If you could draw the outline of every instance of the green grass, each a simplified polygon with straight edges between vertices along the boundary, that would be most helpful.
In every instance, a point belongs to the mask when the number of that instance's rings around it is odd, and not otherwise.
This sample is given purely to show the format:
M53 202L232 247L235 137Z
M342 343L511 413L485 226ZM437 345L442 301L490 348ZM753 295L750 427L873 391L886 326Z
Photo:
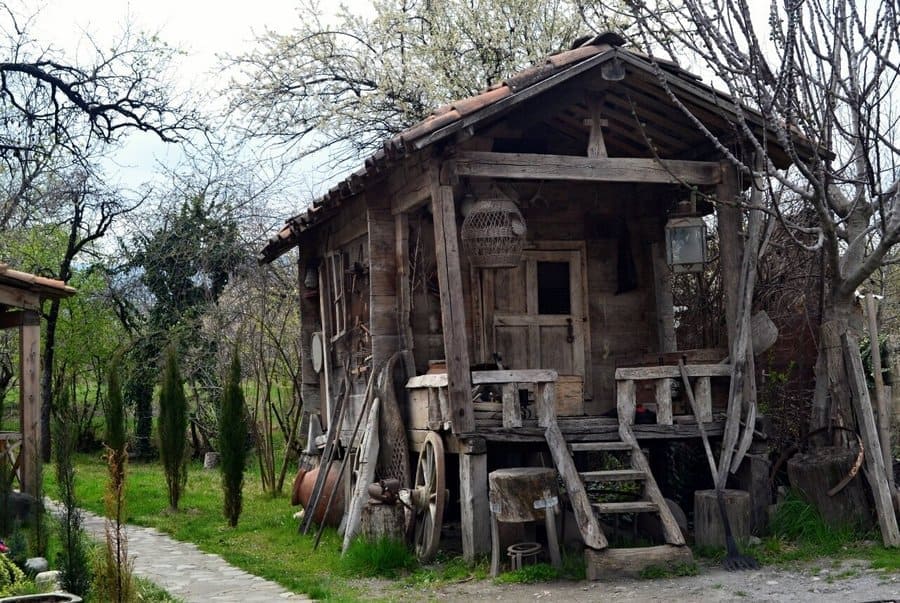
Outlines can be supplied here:
M403 581L406 586L419 589L428 588L438 588L449 584L465 582L472 580L482 580L487 578L489 573L488 561L483 557L472 564L460 556L450 557L444 557L439 553L435 562L427 566L420 567L408 575Z
M395 579L402 573L406 573L418 566L415 557L404 543L393 539L381 538L374 542L359 538L352 542L342 560L343 569L349 576L380 577L391 579Z
M271 497L263 492L253 464L249 467L244 492L244 511L236 528L228 527L222 511L222 496L219 473L202 470L201 464L193 463L189 471L187 486L178 512L168 512L165 480L161 467L155 463L131 463L129 467L127 486L127 517L129 523L156 528L179 540L195 543L203 551L220 555L230 563L251 573L279 583L289 590L306 594L315 599L352 599L358 594L341 579L340 540L334 529L325 529L318 549L314 551L312 535L302 536L297 533L297 522L291 517L294 511L287 496ZM75 460L77 493L81 506L102 515L106 467L98 455L77 455ZM45 490L51 497L57 492L52 465L44 470Z
M560 578L561 572L557 569L546 563L539 563L525 566L520 569L504 573L498 576L494 581L499 584L530 584L540 582L547 582L556 580Z
M640 571L639 577L643 579L657 579L677 577L695 576L700 574L699 566L695 563L683 563L649 566Z

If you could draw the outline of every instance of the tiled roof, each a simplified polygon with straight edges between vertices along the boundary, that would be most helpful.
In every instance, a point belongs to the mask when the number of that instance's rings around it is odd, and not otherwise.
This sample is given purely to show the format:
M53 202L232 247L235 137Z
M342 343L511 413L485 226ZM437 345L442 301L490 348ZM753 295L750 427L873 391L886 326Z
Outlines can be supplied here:
M616 34L607 33L592 38L579 47L547 57L544 62L519 72L477 95L437 108L425 119L384 142L382 148L364 162L363 166L328 191L305 212L288 219L286 226L270 239L259 258L261 262L271 261L292 247L296 233L318 222L323 211L335 206L343 199L359 193L364 187L365 180L379 174L389 165L416 151L438 140L434 135L444 128L457 124L465 118L514 95L520 91L572 66L611 51L625 41Z
M67 285L62 281L48 278L12 269L5 263L0 263L0 286L5 286L38 294L42 297L57 298L68 297L76 293L75 289Z
M666 73L689 84L711 99L716 108L728 111L727 106L735 104L732 98L700 82L700 78L680 68L674 63L654 58L636 50L619 48L626 42L619 34L606 33L588 39L573 49L549 56L542 62L517 73L477 95L439 107L426 118L383 143L382 148L365 160L364 165L328 191L305 211L286 220L286 225L270 239L259 255L260 263L272 261L296 245L299 234L320 223L335 212L343 200L360 193L370 181L382 177L386 170L396 165L403 159L480 121L507 109L536 91L542 91L615 57L621 58L628 64L649 74L654 73L654 64ZM745 113L754 113L746 108Z

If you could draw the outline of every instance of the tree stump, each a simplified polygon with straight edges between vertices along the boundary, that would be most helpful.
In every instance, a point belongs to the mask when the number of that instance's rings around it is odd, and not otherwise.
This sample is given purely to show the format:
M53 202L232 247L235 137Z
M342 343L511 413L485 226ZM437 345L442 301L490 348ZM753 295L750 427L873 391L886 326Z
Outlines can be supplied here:
M219 466L220 458L218 452L207 452L204 456L203 466L205 470L211 470L215 469Z
M787 464L788 474L791 486L798 491L805 500L818 509L824 520L831 526L856 525L865 528L873 526L872 518L863 483L861 472L840 491L833 496L828 496L828 491L848 475L859 453L845 448L835 447L824 447L815 449L808 453L795 455Z
M697 545L723 548L726 544L725 532L715 490L699 490L695 492L694 507L695 541ZM723 496L725 501L726 513L730 523L735 540L740 543L746 543L750 535L751 515L750 497L748 492L742 490L724 489Z
M548 548L552 563L557 567L561 567L561 562L555 516L558 508L556 472L554 469L537 467L523 467L497 470L489 474L489 495L491 515L492 554L491 574L495 577L499 572L501 553L501 543L499 523L521 523L533 521L544 521L548 540Z
M405 538L405 520L404 507L399 504L391 505L369 501L363 509L360 522L360 533L365 540L374 541L384 538L403 542Z

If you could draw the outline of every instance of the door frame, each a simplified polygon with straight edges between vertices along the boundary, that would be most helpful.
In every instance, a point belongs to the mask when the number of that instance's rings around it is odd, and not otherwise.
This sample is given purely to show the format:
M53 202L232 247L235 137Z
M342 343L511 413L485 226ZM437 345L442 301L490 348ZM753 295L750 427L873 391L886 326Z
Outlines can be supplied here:
M577 287L577 291L573 291L573 298L580 293L584 363L584 395L587 400L592 399L591 374L592 370L590 314L587 265L587 246L585 241L540 240L528 242L524 248L524 252L578 252L580 259L580 282L571 282L570 286ZM477 362L488 363L494 361L490 356L494 318L494 271L470 267L470 274L472 293L472 319L473 335L472 350ZM534 296L533 300L529 299L525 307L533 307L536 303L537 289L533 291L526 290L526 296ZM537 282L534 277L531 282Z

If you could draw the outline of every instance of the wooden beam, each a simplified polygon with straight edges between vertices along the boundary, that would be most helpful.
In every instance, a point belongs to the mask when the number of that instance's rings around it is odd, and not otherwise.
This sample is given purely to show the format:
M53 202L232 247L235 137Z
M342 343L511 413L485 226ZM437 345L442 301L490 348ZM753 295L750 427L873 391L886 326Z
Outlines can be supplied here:
M742 254L741 233L741 211L738 205L739 186L736 168L728 162L721 162L720 167L723 179L716 189L716 196L719 203L717 210L718 231L720 252L720 271L722 276L726 310L726 320L729 350L733 349L736 332L736 316L738 301L741 258Z
M41 442L40 421L41 411L40 368L40 327L32 319L31 324L23 324L20 329L20 422L23 439L20 460L23 491L36 497L41 495L38 489L41 466L40 446Z
M39 324L40 318L36 312L32 311L8 311L0 313L0 329L4 329L16 327L20 327L27 324Z
M681 374L678 366L667 366L656 366L632 368L625 367L615 370L615 380L648 380L669 378L678 379ZM731 364L693 364L684 366L689 377L726 377L731 375Z
M383 186L368 190L366 196L366 217L368 236L369 282L370 280L369 303L369 327L372 335L371 344L373 367L378 367L389 359L399 348L397 288L396 224L390 210L390 201Z
M40 310L40 299L38 294L20 289L15 287L4 286L0 286L0 305L31 310Z
M488 487L487 454L459 454L460 485L460 502L463 556L468 561L473 561L477 556L489 552L491 548L490 517L489 499L487 495Z
M718 163L675 160L663 160L636 158L594 158L559 155L477 152L458 152L455 161L455 172L459 176L518 179L565 180L600 182L626 182L706 185L714 185L720 182L722 174Z
M459 240L457 234L455 204L452 186L443 183L441 178L442 166L436 164L431 170L432 210L435 234L436 259L439 285L444 346L448 372L449 402L452 415L452 433L469 433L475 430L474 413L472 406L470 366L465 314L465 304L459 256Z
M607 158L608 154L603 134L602 127L609 124L603 118L601 106L603 101L602 96L598 96L588 99L588 105L590 116L590 130L587 154L588 158Z
M893 504L893 494L890 490L887 475L888 468L884 464L879 438L878 428L875 421L859 349L859 341L845 332L841 337L847 376L852 394L851 398L860 429L860 433L866 452L867 477L872 489L884 547L900 547L900 534Z

